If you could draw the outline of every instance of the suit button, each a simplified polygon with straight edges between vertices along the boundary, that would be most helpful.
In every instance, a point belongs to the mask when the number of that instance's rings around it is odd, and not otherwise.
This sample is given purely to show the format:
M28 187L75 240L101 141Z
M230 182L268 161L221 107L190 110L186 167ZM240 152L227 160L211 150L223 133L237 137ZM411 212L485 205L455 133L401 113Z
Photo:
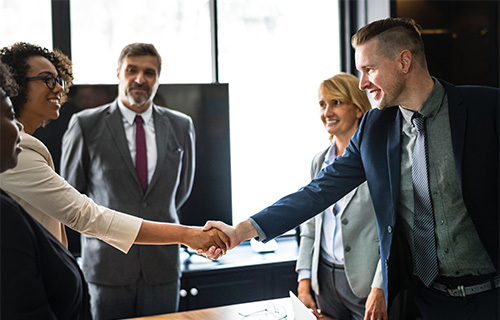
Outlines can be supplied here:
M147 202L143 202L142 205L143 208L147 208L148 205Z
M388 259L384 259L386 260L384 262L386 267L388 267Z
M346 246L345 249L346 252L349 252L351 250L350 246Z
M392 226L388 226L388 232L391 233L393 232L393 230Z
M348 219L343 219L342 222L343 225L347 225L348 223Z

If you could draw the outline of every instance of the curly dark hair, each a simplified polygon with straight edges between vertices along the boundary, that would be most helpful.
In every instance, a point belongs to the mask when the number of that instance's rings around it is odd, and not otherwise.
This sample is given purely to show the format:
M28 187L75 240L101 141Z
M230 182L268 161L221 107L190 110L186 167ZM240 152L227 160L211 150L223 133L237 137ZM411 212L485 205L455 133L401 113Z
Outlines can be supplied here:
M18 87L17 83L14 80L13 75L8 65L5 64L0 61L0 89L4 90L5 95L9 97L13 97L17 95Z
M52 52L45 48L35 45L23 42L18 42L9 47L5 47L0 50L0 61L8 65L11 69L15 82L18 84L19 88L17 96L11 98L17 118L19 116L27 100L27 96L26 92L27 84L26 75L30 67L27 63L27 59L34 56L42 56L49 60L55 67L60 77L65 80L67 84L65 89L64 96L67 94L72 83L73 78L72 69L72 64L69 58L57 49Z

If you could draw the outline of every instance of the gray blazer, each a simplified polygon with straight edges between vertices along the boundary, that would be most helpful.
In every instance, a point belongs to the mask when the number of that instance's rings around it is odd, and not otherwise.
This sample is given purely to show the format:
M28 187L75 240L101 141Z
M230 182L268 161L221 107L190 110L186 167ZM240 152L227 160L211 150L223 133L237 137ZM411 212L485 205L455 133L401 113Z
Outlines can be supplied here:
M366 298L370 292L371 287L383 288L383 284L379 253L379 247L375 217L367 183L365 182L346 195L346 206L342 214L341 222L342 238L344 249L344 266L348 282L354 294L360 298ZM320 251L323 216L326 212L322 212L301 225L301 239L296 269L311 269L311 285L314 292L319 295L322 289L318 281L318 266L320 255ZM311 177L315 178L322 168L328 148L314 157L311 168Z
M187 199L191 191L194 177L195 161L195 132L191 118L182 113L154 105L152 106L158 156L156 168L145 195L141 189L127 143L121 114L116 101L109 104L79 112L72 117L62 142L61 175L80 192L84 193L101 205L150 220L179 223L178 211ZM83 269L87 282L104 285L129 285L136 282L142 272L146 282L150 284L160 284L178 280L181 274L179 255L179 245L154 246L134 245L126 255L94 237L82 236L82 247Z

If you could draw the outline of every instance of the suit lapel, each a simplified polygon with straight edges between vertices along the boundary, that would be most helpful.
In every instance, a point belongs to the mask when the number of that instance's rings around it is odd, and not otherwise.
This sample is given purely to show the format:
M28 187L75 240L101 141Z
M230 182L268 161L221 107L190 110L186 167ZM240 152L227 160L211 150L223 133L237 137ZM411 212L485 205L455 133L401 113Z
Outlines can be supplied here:
M393 214L392 219L394 219L394 215L396 212L397 205L400 186L401 156L401 125L402 127L400 111L398 107L397 110L394 114L394 117L388 125L387 136L388 143L387 144L387 158L389 178L389 182L392 199L392 203L393 209L388 211Z
M170 121L167 116L163 113L153 104L153 117L155 128L155 135L157 150L157 161L154 174L153 175L149 185L148 190L153 189L149 187L152 187L156 182L160 174L160 168L164 167L164 162L167 156L168 146L170 139Z
M138 184L140 184L136 174L135 167L132 161L130 152L124 129L123 122L123 117L119 109L116 101L111 104L110 111L105 120L107 124L109 130L115 141L115 144L127 167L130 173L134 178Z
M344 205L345 211L348 208L349 204L353 197L356 193L357 192L357 188L355 188L355 189L348 193L344 198L345 199Z

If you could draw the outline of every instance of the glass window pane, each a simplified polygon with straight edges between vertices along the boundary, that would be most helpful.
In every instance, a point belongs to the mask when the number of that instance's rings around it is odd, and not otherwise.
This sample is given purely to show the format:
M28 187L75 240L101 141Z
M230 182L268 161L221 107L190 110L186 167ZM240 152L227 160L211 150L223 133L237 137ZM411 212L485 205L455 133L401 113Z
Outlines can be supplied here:
M162 72L160 76L160 83L190 83L211 82L212 77L211 64L211 36L209 0L192 0L188 1L174 0L149 0L145 1L121 0L71 0L70 6L71 16L72 56L74 67L75 83L81 84L88 83L97 83L108 84L117 83L116 75L117 61L120 52L125 45L135 42L153 43L162 57Z
M319 118L318 92L319 84L340 71L338 15L338 2L330 0L294 1L272 0L218 0L220 81L229 83L230 108L233 222L238 222L269 205L279 198L299 188L310 181L310 166L313 156L326 148L329 144L328 135Z
M0 21L1 47L9 46L17 42L26 42L42 46L51 49L52 47L52 41L51 0L0 0Z

